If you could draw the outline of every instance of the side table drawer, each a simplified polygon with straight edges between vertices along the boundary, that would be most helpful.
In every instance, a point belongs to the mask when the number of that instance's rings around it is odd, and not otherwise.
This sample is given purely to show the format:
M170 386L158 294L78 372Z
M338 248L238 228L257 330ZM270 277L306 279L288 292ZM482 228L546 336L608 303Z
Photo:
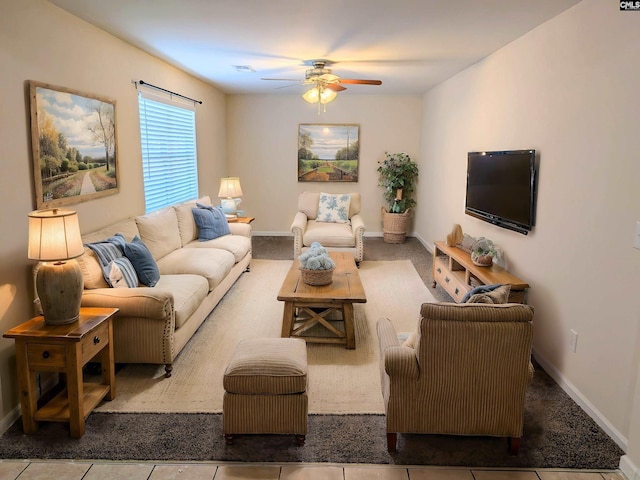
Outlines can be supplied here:
M109 341L109 336L108 323L104 323L95 330L85 337L82 341L82 363L83 365L90 361L93 357L107 345Z
M64 345L39 344L35 344L27 344L27 352L29 367L35 370L57 370L66 367L66 351Z

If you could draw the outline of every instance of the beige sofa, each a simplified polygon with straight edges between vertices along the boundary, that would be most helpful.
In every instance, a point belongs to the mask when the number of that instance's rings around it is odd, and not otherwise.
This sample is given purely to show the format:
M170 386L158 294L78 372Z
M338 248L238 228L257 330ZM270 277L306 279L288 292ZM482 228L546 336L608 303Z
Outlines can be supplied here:
M159 268L161 278L154 287L139 286L134 288L110 288L104 278L97 258L90 248L85 248L85 253L77 259L82 270L85 284L82 305L86 307L116 307L120 309L114 321L114 351L116 363L140 363L165 364L165 377L170 377L174 360L208 315L243 272L248 270L251 257L251 228L249 224L229 223L231 234L202 242L198 240L198 233L191 208L195 207L196 200L170 207L145 215L123 220L83 236L83 243L100 242L119 232L129 241L137 234L149 249ZM210 198L203 197L197 203L211 205Z
M302 192L298 199L298 210L291 224L290 229L294 236L294 246L293 259L298 258L302 252L307 250L313 242L320 242L328 251L346 251L352 253L357 264L362 261L364 256L363 237L365 229L364 222L360 214L361 208L361 198L360 193L349 193L351 198L348 213L349 223L331 223L317 221L320 192Z

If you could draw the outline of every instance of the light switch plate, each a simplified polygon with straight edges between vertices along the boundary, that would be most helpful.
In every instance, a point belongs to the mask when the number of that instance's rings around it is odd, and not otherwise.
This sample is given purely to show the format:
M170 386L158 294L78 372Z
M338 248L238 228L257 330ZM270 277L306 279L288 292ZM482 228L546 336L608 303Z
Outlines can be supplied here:
M637 249L640 249L640 222L636 222L636 226L634 240L633 247Z

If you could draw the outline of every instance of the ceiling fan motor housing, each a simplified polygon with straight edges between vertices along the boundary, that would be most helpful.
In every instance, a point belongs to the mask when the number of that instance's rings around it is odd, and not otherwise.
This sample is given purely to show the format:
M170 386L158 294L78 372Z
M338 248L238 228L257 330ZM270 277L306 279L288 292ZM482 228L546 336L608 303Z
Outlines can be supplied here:
M326 62L314 62L313 65L314 68L306 70L305 77L308 80L326 74L331 74L332 70L328 68L325 68Z

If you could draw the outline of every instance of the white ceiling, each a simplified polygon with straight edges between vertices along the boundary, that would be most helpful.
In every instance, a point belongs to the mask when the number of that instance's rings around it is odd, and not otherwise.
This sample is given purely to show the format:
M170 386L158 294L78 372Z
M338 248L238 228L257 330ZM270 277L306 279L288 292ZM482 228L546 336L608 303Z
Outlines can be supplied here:
M580 0L325 0L318 2L293 0L49 0L54 4L96 26L214 85L225 93L297 93L305 89L296 82L260 80L264 77L303 79L312 59L328 59L334 62L333 73L345 78L382 80L382 86L350 85L344 94L421 94L577 3ZM250 65L256 72L237 72L233 65Z

